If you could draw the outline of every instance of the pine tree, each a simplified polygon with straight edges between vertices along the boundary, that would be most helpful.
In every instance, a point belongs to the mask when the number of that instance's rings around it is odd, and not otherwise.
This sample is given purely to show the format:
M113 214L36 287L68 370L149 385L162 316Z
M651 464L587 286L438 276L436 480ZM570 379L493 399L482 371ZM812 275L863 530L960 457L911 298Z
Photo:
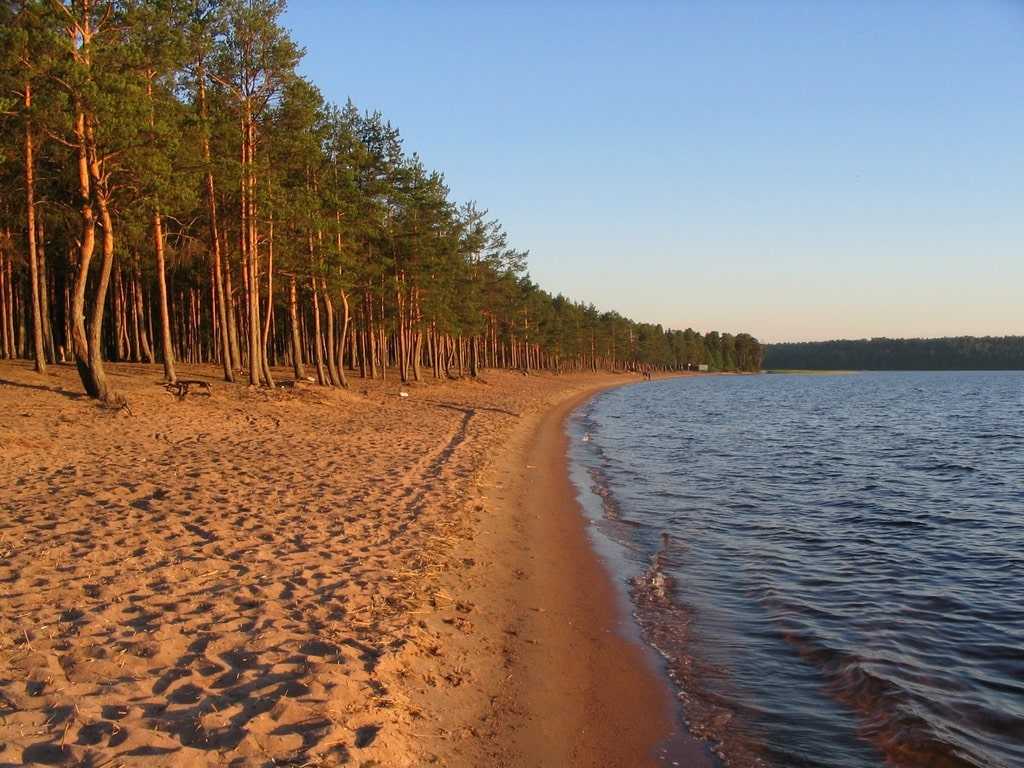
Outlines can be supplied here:
M499 221L477 204L453 201L443 175L405 149L400 132L381 114L327 103L315 86L294 73L302 52L280 25L283 2L270 0L22 0L0 5L0 313L0 356L31 356L39 370L70 352L89 395L112 400L104 360L160 363L167 381L175 381L179 363L216 362L229 382L245 365L251 385L274 386L275 366L286 363L299 381L312 363L321 386L347 386L349 374L419 382L424 366L437 377L480 376L489 367L533 371L711 368L757 370L762 348L752 336L668 330L543 291L526 272L527 252L514 248Z

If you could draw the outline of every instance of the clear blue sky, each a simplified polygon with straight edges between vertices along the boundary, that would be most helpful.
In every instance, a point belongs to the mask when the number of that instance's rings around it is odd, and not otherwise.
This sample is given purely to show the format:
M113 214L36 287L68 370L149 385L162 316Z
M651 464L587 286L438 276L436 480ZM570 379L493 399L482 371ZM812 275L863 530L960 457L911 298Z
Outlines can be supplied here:
M331 100L381 110L402 132L407 148L444 173L457 200L475 199L503 222L515 246L530 250L530 273L544 288L665 326L750 332L767 341L846 337L1024 333L1024 0L681 0L649 3L518 0L465 2L352 2L292 0L284 22L308 52L301 69Z

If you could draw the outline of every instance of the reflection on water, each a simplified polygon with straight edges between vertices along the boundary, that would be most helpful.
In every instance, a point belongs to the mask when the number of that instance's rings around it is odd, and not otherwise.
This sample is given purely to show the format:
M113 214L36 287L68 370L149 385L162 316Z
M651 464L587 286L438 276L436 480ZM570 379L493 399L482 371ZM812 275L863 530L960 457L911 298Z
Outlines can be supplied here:
M646 638L664 654L692 730L715 743L731 765L858 767L879 766L1024 766L1024 373L888 373L835 376L711 377L662 381L606 392L576 414L570 426L576 481L603 540L616 546L615 566L629 582L636 613Z

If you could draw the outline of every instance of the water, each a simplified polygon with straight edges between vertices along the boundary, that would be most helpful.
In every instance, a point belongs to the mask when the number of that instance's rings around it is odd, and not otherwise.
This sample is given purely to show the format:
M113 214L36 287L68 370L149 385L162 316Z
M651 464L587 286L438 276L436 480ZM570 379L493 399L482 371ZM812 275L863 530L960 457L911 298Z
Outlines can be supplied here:
M606 392L576 413L570 423L572 471L603 548L614 547L613 566L627 582L643 636L661 652L678 689L691 730L713 743L729 765L864 767L901 766L1006 768L1024 766L1024 373L952 372L820 376L774 375L665 380Z

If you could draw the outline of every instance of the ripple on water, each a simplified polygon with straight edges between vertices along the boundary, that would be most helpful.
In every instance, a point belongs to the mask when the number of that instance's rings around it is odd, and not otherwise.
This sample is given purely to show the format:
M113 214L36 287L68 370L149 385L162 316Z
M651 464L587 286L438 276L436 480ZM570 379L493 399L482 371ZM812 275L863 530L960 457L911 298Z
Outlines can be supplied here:
M901 766L1010 768L1024 763L1024 436L1014 427L1024 423L1024 373L897 373L838 376L712 377L663 381L607 392L582 409L571 425L573 461L590 470L589 496L603 536L622 544L622 567L644 635L664 656L693 731L717 744L731 766Z

